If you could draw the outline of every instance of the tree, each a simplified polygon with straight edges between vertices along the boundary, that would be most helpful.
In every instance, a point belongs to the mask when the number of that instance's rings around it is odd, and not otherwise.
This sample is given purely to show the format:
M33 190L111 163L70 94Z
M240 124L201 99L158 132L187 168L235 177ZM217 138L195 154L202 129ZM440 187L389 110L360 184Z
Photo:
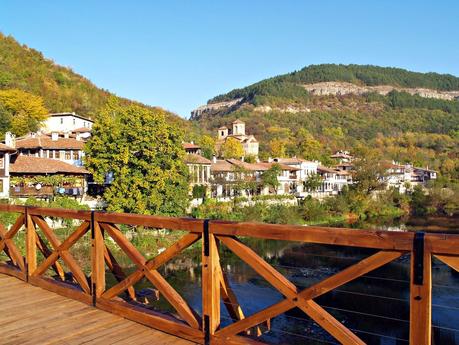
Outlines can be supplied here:
M311 192L316 191L321 185L323 181L320 175L318 174L314 174L309 176L308 177L304 182L303 184L306 191Z
M369 150L365 150L365 154L362 154L360 158L354 161L353 189L364 195L370 195L374 191L383 189L385 185L385 179L387 175L387 166L381 160L378 154Z
M298 131L297 137L299 138L299 151L301 156L306 159L313 160L319 160L321 155L322 145L319 141L315 139L313 135L303 128Z
M272 139L269 143L269 146L271 154L274 157L285 157L286 155L286 151L287 141L283 139L275 138L276 139Z
M261 176L262 186L267 187L271 187L275 190L277 195L277 189L279 185L278 176L279 176L281 172L281 168L279 164L273 164L269 169L263 172Z
M113 98L101 112L93 127L91 138L85 147L86 157L85 162L87 167L93 174L96 182L103 183L107 174L112 173L114 177L113 181L104 193L104 198L107 203L109 211L138 213L143 214L183 215L188 203L188 170L183 160L184 152L182 145L182 134L176 126L169 124L166 120L164 111L158 109L148 110L136 105L122 106Z
M204 135L199 138L198 143L201 147L202 151L202 155L208 159L212 159L216 152L215 151L215 139L212 137L208 135Z
M220 152L221 150L221 156L226 159L233 158L240 159L244 154L244 150L242 144L236 139L231 137L226 139L226 140L221 147Z
M48 111L45 107L42 98L17 89L11 89L7 90L0 90L0 114L1 130L9 126L8 130L19 136L36 131L40 128L41 122L45 120L48 113Z

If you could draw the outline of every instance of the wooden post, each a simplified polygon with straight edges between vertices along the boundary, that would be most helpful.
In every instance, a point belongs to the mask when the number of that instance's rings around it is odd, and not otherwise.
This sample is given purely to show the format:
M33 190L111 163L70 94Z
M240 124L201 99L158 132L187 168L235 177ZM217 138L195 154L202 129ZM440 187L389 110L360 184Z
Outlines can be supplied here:
M209 222L207 219L204 223L203 241L202 270L202 288L203 310L203 328L205 336L204 343L206 344L210 344L210 340L220 325L220 267L217 241L214 235L209 232Z
M94 210L91 214L91 224L92 246L92 286L93 304L95 305L98 298L104 293L105 289L105 246L103 234L98 222L94 220Z
M26 250L27 272L27 278L32 275L37 267L37 263L36 240L36 230L32 218L28 213L27 206L25 210L25 214L26 238Z
M413 250L411 254L411 273L410 296L410 345L431 345L431 294L432 288L431 265L431 255L430 248L425 245L427 244L424 240L424 234L416 234L414 242Z

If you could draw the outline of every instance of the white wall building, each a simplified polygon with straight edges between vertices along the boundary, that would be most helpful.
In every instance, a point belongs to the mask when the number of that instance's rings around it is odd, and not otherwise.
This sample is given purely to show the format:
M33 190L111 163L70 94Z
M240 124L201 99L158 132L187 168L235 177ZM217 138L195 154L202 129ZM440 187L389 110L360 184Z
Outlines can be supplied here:
M89 130L92 128L94 122L87 118L79 115L73 112L74 113L57 113L49 114L49 117L45 120L43 125L42 130L47 133L54 132L72 132L76 130L80 130L81 131L86 128Z

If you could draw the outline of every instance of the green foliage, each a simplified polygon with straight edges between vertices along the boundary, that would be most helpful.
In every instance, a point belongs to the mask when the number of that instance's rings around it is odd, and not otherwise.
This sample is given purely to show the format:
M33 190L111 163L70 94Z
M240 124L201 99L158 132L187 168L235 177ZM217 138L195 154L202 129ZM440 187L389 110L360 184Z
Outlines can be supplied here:
M368 65L348 65L322 64L320 65L310 65L298 71L264 80L257 83L241 89L236 89L226 94L217 96L208 102L211 103L230 100L236 98L254 99L257 96L277 96L295 98L307 96L307 92L298 85L300 84L308 84L320 82L335 81L340 81L371 86L378 85L391 85L409 88L427 88L441 90L459 90L459 78L446 74L413 72L398 68L383 67Z
M239 159L244 155L244 150L242 145L239 140L231 137L227 138L223 144L220 149L220 154L223 158L228 159L232 158Z
M44 106L42 98L17 89L9 89L7 90L0 90L0 134L3 135L6 131L10 131L19 136L36 131L40 128L41 122L46 119L48 111Z
M95 182L103 183L107 173L113 173L114 181L106 190L104 195L109 211L147 214L182 215L188 203L188 170L183 160L184 152L182 145L182 132L175 126L167 123L164 111L150 110L134 105L123 106L113 99L101 112L93 127L92 137L85 147L86 157L85 162L87 167L94 175Z
M201 147L202 153L202 155L208 159L212 159L215 154L216 154L215 149L215 139L212 137L208 135L203 135L198 138L198 143Z
M204 185L194 185L192 191L192 197L195 199L203 199L206 197L207 193L207 187Z
M62 186L66 184L73 185L77 185L77 183L81 181L81 178L76 177L72 176L62 175L57 174L55 175L39 175L27 177L19 176L14 176L10 178L11 183L12 185L31 184L35 184L39 183L43 185L50 186Z
M270 168L262 173L261 178L261 182L263 187L269 187L273 188L276 192L277 195L277 189L279 185L278 177L282 171L280 165L278 164L273 164Z

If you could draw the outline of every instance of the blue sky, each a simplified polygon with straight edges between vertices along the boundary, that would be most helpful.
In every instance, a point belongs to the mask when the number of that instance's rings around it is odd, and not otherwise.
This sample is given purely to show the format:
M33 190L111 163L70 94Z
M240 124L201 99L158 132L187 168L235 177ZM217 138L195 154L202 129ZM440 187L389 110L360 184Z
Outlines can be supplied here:
M32 1L0 0L0 31L14 36L18 41L43 52L45 56L87 77L97 85L121 96L160 106L187 117L192 109L206 102L209 98L237 87L242 87L268 77L293 71L310 64L329 63L353 63L400 67L423 72L432 71L459 75L459 1L349 1L265 0L197 1L185 0L153 1L82 0L74 1Z

